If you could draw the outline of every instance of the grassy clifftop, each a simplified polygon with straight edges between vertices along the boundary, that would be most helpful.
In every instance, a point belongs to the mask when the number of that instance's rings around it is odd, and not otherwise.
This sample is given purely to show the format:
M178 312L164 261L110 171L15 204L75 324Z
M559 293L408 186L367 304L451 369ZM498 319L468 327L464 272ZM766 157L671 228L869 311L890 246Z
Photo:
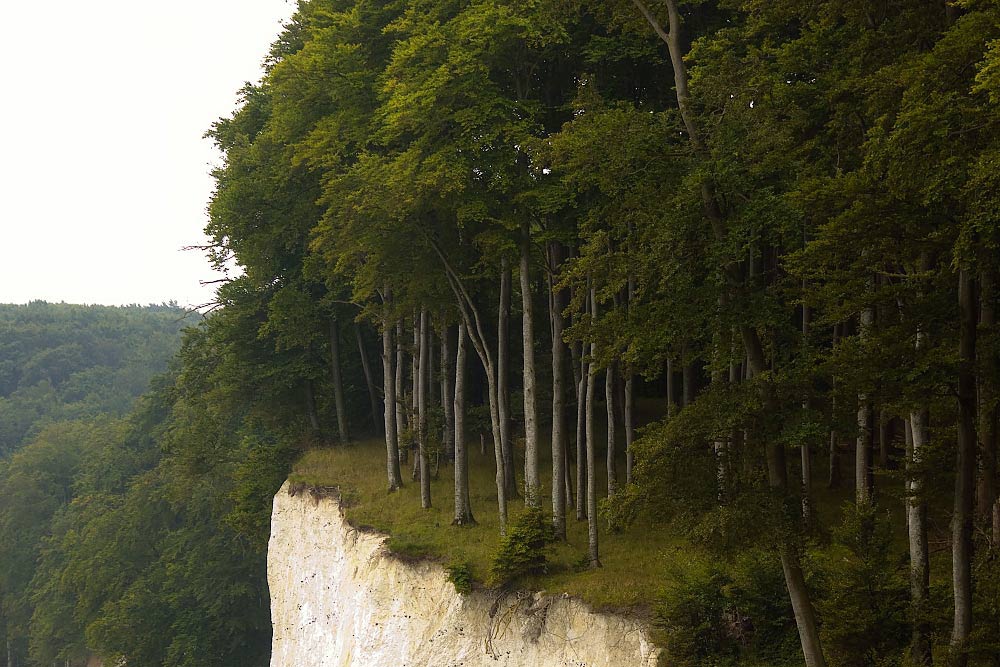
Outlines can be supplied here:
M469 452L471 498L478 525L471 527L452 526L453 506L453 468L443 466L431 485L433 507L426 510L420 508L419 486L411 482L394 494L386 494L384 443L374 440L343 447L307 451L294 466L291 481L319 486L339 486L349 520L355 525L370 526L391 535L389 547L400 556L436 558L446 563L466 563L476 583L488 581L490 564L500 542L495 491L492 453L484 455L476 448ZM702 559L701 553L671 536L665 526L645 519L618 532L602 531L601 556L603 567L598 570L586 570L587 521L576 521L571 511L567 527L567 541L551 547L547 574L528 578L522 582L525 587L578 596L598 608L644 610L656 599L665 569ZM524 509L522 499L510 502L510 513L513 518ZM551 498L545 497L542 507L551 507Z

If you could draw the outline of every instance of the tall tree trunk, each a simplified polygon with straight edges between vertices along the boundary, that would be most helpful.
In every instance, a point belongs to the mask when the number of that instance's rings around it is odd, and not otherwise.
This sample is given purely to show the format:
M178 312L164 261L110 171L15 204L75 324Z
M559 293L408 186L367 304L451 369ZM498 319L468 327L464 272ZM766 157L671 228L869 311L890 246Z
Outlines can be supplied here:
M687 358L690 352L688 343L684 343L682 355L685 360L682 370L682 404L684 408L694 402L695 388L695 372L694 361Z
M833 489L839 487L841 479L840 468L840 461L838 445L838 433L835 427L837 416L836 376L831 377L831 426L829 436L828 483L828 488ZM833 334L833 348L837 346L842 325L838 323L834 325Z
M305 406L311 429L314 435L320 438L322 430L319 419L316 403L314 387L312 380L305 380Z
M430 345L429 336L429 316L426 308L422 308L420 313L419 338L418 385L417 391L418 399L418 448L421 497L421 505L424 510L431 507L429 454L428 449L428 415L430 358L429 349Z
M384 427L384 419L379 405L380 401L378 396L378 392L364 343L362 333L360 327L355 324L353 327L369 396L375 435L380 437L385 434Z
M577 381L577 435L576 439L577 461L576 517L578 521L587 519L587 473L586 450L589 435L587 429L586 412L589 398L592 394L588 393L590 371L585 352L581 352L579 362L580 371Z
M454 450L455 500L453 525L474 525L476 522L473 515L469 490L468 467L468 459L464 428L465 413L466 331L464 322L458 325L458 336L455 369L454 400Z
M811 467L811 451L808 443L803 443L800 447L800 463L802 487L802 514L804 522L808 524L812 517L812 490ZM804 352L808 352L811 317L811 312L807 303L803 302L802 313L802 340ZM803 398L802 407L804 412L808 412L809 406L808 396ZM803 294L808 286L803 280Z
M537 422L536 381L534 345L534 322L530 275L530 236L529 226L526 221L522 226L522 235L520 249L520 281L522 305L523 395L525 430L525 501L528 506L541 506Z
M907 497L907 514L910 566L910 589L912 614L914 621L912 632L911 659L915 665L928 665L932 664L931 649L931 627L928 621L929 585L929 575L930 571L927 526L927 508L924 492L924 475L921 463L925 452L929 445L929 409L921 408L910 413L911 450L907 460L907 478L909 487ZM917 332L917 350L925 345L926 334Z
M500 296L498 319L497 384L500 424L500 432L505 479L507 486L507 495L512 498L518 496L515 470L514 451L511 430L510 393L508 384L509 378L509 325L511 298L511 269L508 261L505 257L501 259Z
M631 372L627 372L625 376L624 395L624 421L626 449L626 484L632 484L633 478L635 459L633 448L635 438L634 415L634 376Z
M890 461L892 434L892 417L884 410L878 410L878 421L877 419L879 438L879 467L886 471L889 467Z
M409 421L412 434L415 441L411 441L411 449L415 443L419 451L414 454L412 461L411 480L415 481L419 479L421 471L419 452L420 443L419 400L421 361L427 362L422 345L422 340L420 324L420 316L415 314L413 318L413 347L411 355L411 408Z
M976 410L975 377L976 333L977 318L974 280L967 269L960 269L959 274L958 298L960 313L960 322L958 394L959 411L956 474L952 523L952 543L954 618L951 642L951 665L963 667L968 664L967 646L972 627L972 569L973 543L972 539L976 458Z
M460 278L450 264L441 249L435 245L434 250L444 265L446 277L459 305L460 311L471 341L483 365L487 380L492 432L496 465L496 479L499 527L501 535L506 535L507 517L507 507L506 482L502 450L497 367L494 362L484 331L479 311Z
M616 362L611 362L605 372L605 390L607 421L607 438L606 461L608 498L613 497L617 492L618 481L616 460L617 456L616 447L616 427L617 423L615 405L616 384L615 379Z
M331 378L332 378L339 438L342 443L346 443L349 438L349 431L345 397L341 371L340 348L340 335L337 317L332 317L329 324L329 332L331 355Z
M564 327L562 290L556 289L554 274L559 268L562 260L560 245L554 241L548 245L550 270L549 276L549 306L551 333L552 390L551 436L552 480L552 517L554 533L557 539L566 540L566 513L567 449L564 408L565 390L564 384L565 372L565 356L566 346L563 340Z
M666 361L666 368L665 372L666 376L667 417L670 418L676 414L677 408L674 374L674 361L672 357L668 357Z
M794 542L786 537L779 546L780 557L786 586L793 609L806 667L825 667L825 658L822 651L815 614L801 568L799 556ZM787 493L787 468L784 447L780 441L769 439L765 446L769 486L775 491L783 494ZM763 346L755 330L745 325L740 325L740 332L747 355L747 370L750 378L757 376L766 369ZM776 411L775 398L770 387L766 383L762 387L762 396L765 410Z
M396 334L395 349L396 353L394 382L395 386L395 404L394 404L397 440L399 452L400 464L406 463L408 457L408 444L399 442L406 428L406 409L404 384L405 350L403 343L405 332L403 321L399 320L396 326Z
M596 363L591 362L589 366L587 375L586 396L586 454L587 486L588 554L589 565L593 569L601 566L599 557L597 501L596 456L596 436L594 406L594 397L596 389L596 378L598 371ZM595 290L591 289L590 293L591 311L592 317L596 319L597 315L597 307ZM592 359L596 359L597 353L596 343L591 343L590 350Z
M626 484L632 484L635 459L633 445L635 437L634 428L634 375L631 368L627 366L623 359L622 370L624 376L623 397L623 420L625 432L626 460ZM633 304L635 297L635 278L631 273L628 278L626 297L626 317L631 323ZM629 232L631 237L633 230L629 223Z
M873 459L873 409L870 398L867 393L861 392L858 396L858 405L857 422L858 432L856 444L855 469L856 502L859 506L872 503L874 499ZM866 307L860 314L860 330L859 334L863 347L871 334L871 330L874 323L874 308Z
M396 417L396 375L393 362L395 351L392 338L392 324L386 315L383 320L382 333L382 352L384 407L383 414L387 460L388 492L394 492L402 486ZM385 294L388 300L388 289Z
M442 321L441 334L441 398L444 417L443 448L445 456L450 457L454 456L455 450L455 424L454 399L452 387L453 377L452 359L450 345L450 327Z
M427 352L428 358L427 366L428 400L428 405L440 405L440 399L438 392L439 385L434 381L435 378L436 358L435 334L431 315L428 313L429 322L428 325L428 340L425 348Z
M729 474L728 470L729 456L726 439L720 436L713 443L713 450L716 461L717 500L721 504L726 501L728 493L728 484ZM729 349L728 336L719 334L714 337L710 378L711 385L716 388L721 386L726 380L723 374L722 354L724 349Z
M993 352L987 352L987 357L983 360L979 388L980 425L978 433L981 464L977 484L977 510L983 524L989 533L994 546L1000 545L1000 524L994 522L994 515L1000 523L1000 508L997 502L997 477L998 419L1000 412L998 405L998 379L1000 375L1000 365ZM996 336L995 277L993 270L983 270L980 283L980 328L990 336Z

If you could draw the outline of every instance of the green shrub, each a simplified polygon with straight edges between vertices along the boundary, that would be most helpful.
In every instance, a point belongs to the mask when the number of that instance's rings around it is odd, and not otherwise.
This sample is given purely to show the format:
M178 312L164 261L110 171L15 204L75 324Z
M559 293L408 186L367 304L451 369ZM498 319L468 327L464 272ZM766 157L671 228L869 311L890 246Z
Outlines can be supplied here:
M473 577L468 562L462 561L452 561L446 567L448 579L454 586L458 594L466 595L472 592Z
M696 667L742 665L800 665L801 661L795 626L777 557L770 553L750 551L728 563L723 561L679 563L670 568L665 577L667 583L656 611L656 625L662 630L672 665Z
M899 567L900 558L892 553L892 518L884 511L871 506L849 504L844 507L843 523L833 531L834 543L823 559L823 589L817 604L822 622L822 638L831 666L872 667L899 664L898 659L909 642L910 626L908 619L908 587L904 569Z
M546 555L549 545L555 541L554 533L550 522L543 511L537 507L527 507L508 527L506 536L502 538L491 564L490 577L490 584L497 587L509 584L525 575L545 572L547 560Z

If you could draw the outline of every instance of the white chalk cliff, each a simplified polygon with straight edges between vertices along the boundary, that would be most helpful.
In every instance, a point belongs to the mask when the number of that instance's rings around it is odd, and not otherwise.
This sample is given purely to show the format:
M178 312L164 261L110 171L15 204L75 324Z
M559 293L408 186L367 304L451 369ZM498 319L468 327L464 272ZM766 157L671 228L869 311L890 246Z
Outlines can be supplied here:
M292 495L287 482L274 499L268 555L268 582L270 587L273 634L271 667L656 667L661 655L640 623L617 615L592 612L578 600L559 596L512 594L498 599L494 592L457 593L440 564L405 562L388 553L383 535L356 530L344 519L338 500L305 491Z

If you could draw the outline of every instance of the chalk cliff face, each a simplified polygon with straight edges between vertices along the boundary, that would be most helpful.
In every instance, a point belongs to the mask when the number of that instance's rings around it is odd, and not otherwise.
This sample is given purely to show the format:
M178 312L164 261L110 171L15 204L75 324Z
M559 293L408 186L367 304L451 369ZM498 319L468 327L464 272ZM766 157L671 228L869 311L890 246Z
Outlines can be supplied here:
M498 600L495 593L458 594L439 564L403 562L387 552L382 535L359 531L345 522L337 499L318 497L306 490L292 496L287 482L275 496L268 553L268 576L274 632L270 667L654 667L661 655L638 622L614 615L593 613L575 599L537 595L509 595Z

